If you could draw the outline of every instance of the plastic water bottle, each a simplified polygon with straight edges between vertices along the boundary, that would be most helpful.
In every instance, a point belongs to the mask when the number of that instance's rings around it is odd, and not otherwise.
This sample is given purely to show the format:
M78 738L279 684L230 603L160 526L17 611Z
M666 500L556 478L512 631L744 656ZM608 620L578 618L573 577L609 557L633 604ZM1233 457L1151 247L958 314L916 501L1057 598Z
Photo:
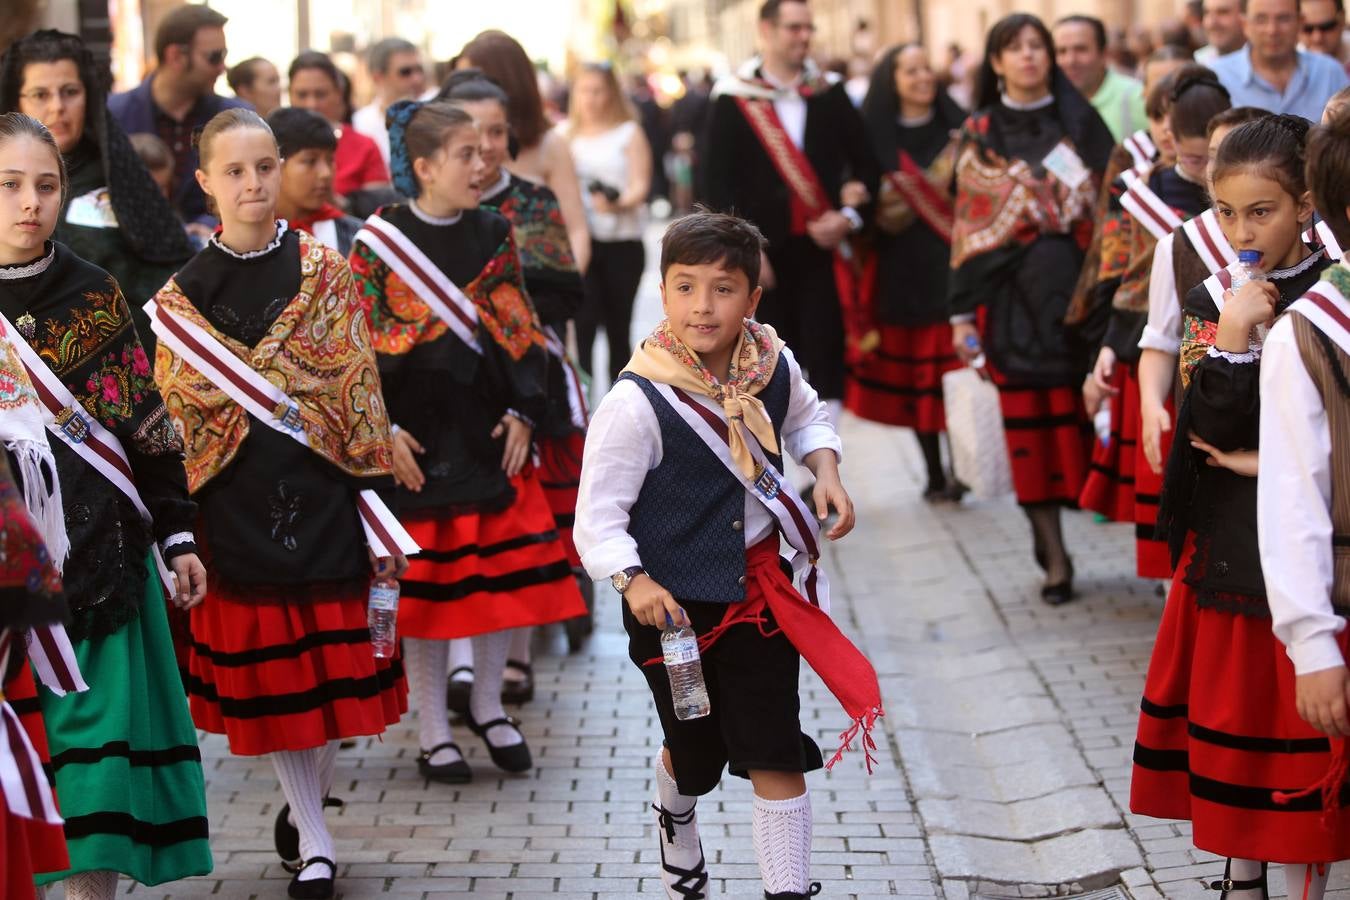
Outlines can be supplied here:
M661 638L664 661L668 674L676 717L681 720L701 718L710 714L710 703L704 679L696 634L690 626L676 626L667 612L668 626L664 629Z
M965 340L965 346L968 352L977 354L970 361L968 365L976 370L984 369L987 361L985 354L982 352L980 340L974 335L968 335Z
M1259 268L1260 252L1255 250L1240 250L1238 264L1232 275L1231 288L1234 294L1243 286L1249 282L1262 282L1267 281L1266 274ZM1263 322L1255 326L1249 340L1249 344L1253 349L1261 347L1269 327Z
M394 655L397 643L396 624L400 592L399 582L391 576L378 576L372 580L368 600L368 623L374 656L378 658L390 658Z
M1104 448L1109 447L1111 436L1110 426L1111 422L1111 402L1108 398L1102 404L1100 408L1093 418L1094 429L1100 445Z

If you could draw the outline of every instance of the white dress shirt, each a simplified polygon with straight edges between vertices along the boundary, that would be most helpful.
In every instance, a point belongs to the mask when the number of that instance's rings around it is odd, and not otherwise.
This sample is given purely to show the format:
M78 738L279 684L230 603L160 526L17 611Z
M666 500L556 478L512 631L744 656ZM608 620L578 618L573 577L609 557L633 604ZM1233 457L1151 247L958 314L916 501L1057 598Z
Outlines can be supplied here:
M1261 560L1275 635L1284 644L1299 676L1345 664L1335 638L1347 623L1332 611L1333 557L1331 507L1331 439L1321 395L1304 366L1288 315L1277 321L1264 341L1260 372L1261 401L1257 520Z
M1138 345L1142 349L1156 350L1175 356L1179 356L1182 328L1182 311L1175 284L1173 247L1176 236L1174 232L1158 240L1155 246L1148 291L1148 319Z
M627 379L616 382L595 410L587 431L573 535L582 563L593 579L601 580L630 567L642 565L636 542L629 534L630 511L650 471L658 467L664 455L659 421L644 391L635 383ZM781 449L798 462L814 450L829 448L842 458L842 444L816 391L803 379L800 367L790 351L784 347L778 364L789 366L790 390L788 410L780 432ZM771 536L776 526L771 513L746 491L744 525L745 544L748 548Z
M385 125L385 110L377 101L357 109L353 112L351 122L353 128L360 133L374 139L387 167L390 163L390 143L387 129Z
M763 73L764 79L779 91L774 101L775 111L785 131L790 139L799 149L803 148L807 114L807 102L797 89L801 80L800 76L790 82L779 82L767 73Z

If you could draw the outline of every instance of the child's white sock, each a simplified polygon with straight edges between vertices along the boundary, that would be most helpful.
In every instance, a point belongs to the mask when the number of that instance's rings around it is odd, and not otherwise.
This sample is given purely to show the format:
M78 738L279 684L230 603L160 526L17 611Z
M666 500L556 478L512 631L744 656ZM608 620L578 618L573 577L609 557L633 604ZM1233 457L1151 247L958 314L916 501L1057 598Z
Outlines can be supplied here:
M451 671L458 669L465 669L469 671L460 671L451 676L454 681L473 681L474 677L473 668L473 651L470 637L449 640L449 657L448 666Z
M300 751L278 751L270 754L282 789L291 810L291 818L299 832L301 861L317 857L334 859L335 849L333 840L326 827L323 814L323 797L319 769L319 757L325 748L313 748ZM309 867L299 875L299 881L330 877L334 874L324 865Z
M1317 865L1310 866L1287 864L1284 867L1288 900L1323 900L1329 874L1330 866L1323 866L1320 873Z
M341 741L337 740L331 740L317 749L317 765L321 789L323 797L328 797L332 792L335 775L337 757Z
M805 893L809 890L810 858L812 835L812 814L808 791L797 797L781 800L768 800L755 795L753 801L752 838L761 872L765 891L770 894L786 892Z
M119 876L117 872L109 870L94 870L71 874L64 881L67 900L111 900L115 895Z
M661 876L669 900L686 900L691 896L707 896L704 892L707 880L695 810L697 798L681 794L673 777L667 770L664 761L664 750L657 754L655 762L656 805L657 809L657 833L663 866Z
M418 714L420 748L425 751L454 740L446 708L448 653L445 641L417 639L404 637L402 643L413 707ZM453 750L448 748L437 751L430 759L432 765L448 765L463 758Z
M501 700L501 694L506 657L512 634L509 630L473 636L472 641L475 678L470 697L470 711L475 722L480 724L506 717ZM487 730L486 737L491 745L497 747L513 746L522 742L521 734L513 727L499 725Z
M532 653L531 646L533 627L522 627L512 630L510 644L508 650L508 659L527 664L531 662ZM504 680L516 682L525 680L525 673L512 667L508 667L504 674Z

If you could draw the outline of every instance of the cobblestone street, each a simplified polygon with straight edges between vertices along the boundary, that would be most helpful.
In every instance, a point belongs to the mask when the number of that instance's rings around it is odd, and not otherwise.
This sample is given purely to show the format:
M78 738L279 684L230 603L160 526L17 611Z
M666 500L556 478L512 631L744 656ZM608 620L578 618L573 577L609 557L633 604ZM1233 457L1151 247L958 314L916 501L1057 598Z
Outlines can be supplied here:
M1010 501L933 507L920 500L922 463L911 435L846 418L844 478L858 506L859 528L827 555L837 619L874 661L888 712L877 735L879 768L869 779L856 751L829 772L810 775L816 831L813 873L827 898L1059 896L1102 890L1101 897L1201 897L1201 880L1221 877L1223 863L1192 849L1187 825L1128 816L1129 764L1141 686L1163 600L1160 587L1133 578L1132 527L1098 524L1088 514L1069 514L1065 526L1078 572L1079 601L1058 609L1042 605L1024 517ZM537 766L528 776L503 776L490 764L482 741L457 728L477 780L462 788L427 783L416 774L417 730L412 714L383 737L340 753L336 793L346 805L327 814L336 839L340 897L479 898L662 896L652 799L652 761L660 735L643 680L627 658L617 596L606 586L597 590L596 633L582 653L569 656L557 628L537 637L537 698L520 713ZM210 876L155 888L123 884L128 897L281 898L289 880L272 851L272 823L282 798L269 760L231 757L221 737L203 739L216 870ZM763 896L750 840L750 784L730 778L698 806L714 895ZM803 727L831 749L845 723L838 705L812 673L803 672ZM635 334L659 315L654 273L648 272ZM1350 900L1350 872L1333 875L1332 898ZM1283 878L1272 870L1272 896L1284 896Z

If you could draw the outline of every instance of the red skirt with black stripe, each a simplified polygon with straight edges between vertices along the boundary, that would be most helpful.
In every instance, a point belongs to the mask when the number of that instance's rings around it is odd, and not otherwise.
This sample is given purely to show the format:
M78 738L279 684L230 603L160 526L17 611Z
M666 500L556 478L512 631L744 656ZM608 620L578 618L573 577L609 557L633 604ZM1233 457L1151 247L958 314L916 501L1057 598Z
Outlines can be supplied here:
M1270 618L1199 606L1195 590L1178 577L1174 579L1150 662L1135 745L1130 806L1132 812L1166 819L1190 819L1196 847L1224 856L1283 863L1315 864L1350 858L1350 811L1343 807L1333 812L1329 828L1323 824L1320 793L1279 804L1273 793L1298 791L1321 782L1332 762L1328 740L1301 720L1295 708L1295 676L1291 661L1272 632ZM1186 571L1196 548L1190 536L1177 571ZM1350 789L1342 787L1341 804L1350 800ZM1339 637L1345 651L1346 635Z
M1091 427L1079 391L1069 386L1043 387L1022 387L1008 384L991 365L990 372L998 388L1015 495L1019 505L1054 503L1076 505L1087 476L1090 460Z
M191 610L191 635L186 683L193 720L199 729L228 736L232 754L259 755L281 750L301 750L320 746L331 740L380 734L407 711L407 690L401 660L374 658L367 622L367 588L359 583L335 589L330 598L291 603L258 603L213 584L204 602Z
M1164 579L1172 576L1170 552L1166 541L1154 538L1163 483L1163 473L1154 473L1144 455L1142 439L1136 444L1134 469L1135 477L1134 520L1136 527L1137 576L1144 578ZM1173 432L1165 431L1160 436L1160 457L1165 463L1172 444ZM1175 422L1175 403L1169 396L1165 406L1171 421Z
M536 443L539 462L538 476L562 546L573 569L581 569L581 561L572 536L585 439L584 431L574 431L563 437L541 437Z
M64 832L61 826L15 816L6 807L0 811L0 871L0 897L24 897L34 895L33 874L61 872L71 868ZM24 665L3 687L4 697L17 716L44 767L49 766L51 761L46 732L35 682L30 666ZM5 799L0 791L0 804ZM22 886L23 891L17 891L15 886Z
M911 428L920 432L939 432L945 429L941 378L946 372L962 367L952 348L952 328L946 321L932 324L908 327L883 324L879 326L880 346L851 367L845 388L844 406L860 417L885 424Z
M1136 451L1140 421L1140 397L1135 366L1122 364L1116 366L1110 382L1116 392L1111 398L1109 442L1105 445L1094 439L1090 469L1078 501L1080 507L1097 513L1114 522L1133 522L1135 518Z
M425 639L454 639L519 627L547 624L586 614L586 609L537 475L528 467L511 481L517 496L513 505L500 512L405 520L405 528L423 549L411 562L403 580L397 629L403 636Z

